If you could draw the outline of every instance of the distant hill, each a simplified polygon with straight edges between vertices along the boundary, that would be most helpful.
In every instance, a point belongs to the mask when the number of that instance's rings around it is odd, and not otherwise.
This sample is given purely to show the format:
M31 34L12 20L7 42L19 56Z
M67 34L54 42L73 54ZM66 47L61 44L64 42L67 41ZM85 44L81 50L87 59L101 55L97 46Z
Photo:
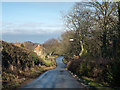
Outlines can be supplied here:
M19 43L15 43L16 46L23 47L25 48L33 51L35 47L36 48L39 44L40 43L34 43L30 41L25 41L27 42Z

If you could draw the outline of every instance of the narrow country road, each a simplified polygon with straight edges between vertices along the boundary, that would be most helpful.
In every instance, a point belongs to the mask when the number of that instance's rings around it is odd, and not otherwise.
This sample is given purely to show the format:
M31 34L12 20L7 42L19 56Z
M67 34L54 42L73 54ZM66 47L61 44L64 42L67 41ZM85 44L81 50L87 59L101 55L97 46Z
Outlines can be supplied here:
M85 88L74 78L73 78L71 74L66 70L65 69L66 66L65 65L62 61L63 57L62 56L58 56L60 57L56 58L57 68L52 70L50 70L44 73L36 79L30 83L23 87L24 88Z

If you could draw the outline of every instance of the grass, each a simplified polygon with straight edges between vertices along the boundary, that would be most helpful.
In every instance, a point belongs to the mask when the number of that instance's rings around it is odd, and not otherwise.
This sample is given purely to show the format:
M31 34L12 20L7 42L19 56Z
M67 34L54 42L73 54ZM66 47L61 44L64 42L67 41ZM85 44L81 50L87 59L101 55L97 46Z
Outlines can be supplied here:
M64 64L67 64L67 61L64 57L63 60L62 60Z
M53 62L50 60L45 60L43 61L47 64L51 64Z
M29 80L34 79L44 72L48 70L53 69L56 67L56 63L54 59L49 59L41 61L46 65L36 66L33 68L33 67L29 69L30 70L26 72L25 71L23 75L18 75L20 76L16 75L13 75L15 74L3 72L4 75L2 77L4 80L5 81L3 85L4 88L2 89L6 90L13 89L13 90L17 88L18 87L20 87L20 85Z
M108 86L104 83L95 81L95 79L93 78L91 78L83 76L82 77L80 76L76 76L80 78L79 79L80 83L84 83L83 84L88 86L88 87L96 90L103 89L114 90L110 87L106 87ZM64 57L63 62L63 63L67 64L67 61Z
M57 58L57 55L52 55L50 56L51 55L46 56L45 60L44 58L42 62L45 66L49 67L52 66L56 66L55 58Z
M54 59L50 60L51 59L46 59L48 60L43 60L42 62L45 66L49 67L52 66L56 66L56 63Z
M3 86L3 90L14 90L18 88L19 86L20 88L23 83L24 85L24 82L28 81L32 79L32 80L36 78L46 71L54 68L50 67L43 66L45 67L42 67L42 66L38 68L37 67L33 68L29 71L25 72L26 73L22 76L19 76L11 74L12 73L7 73L3 72L4 76L1 78L3 78L5 82L2 83L4 83ZM11 81L8 79L12 78Z
M48 55L48 57L47 55L48 59L53 59L59 57L56 55Z
M80 82L84 83L86 85L90 88L94 90L103 90L101 89L110 90L115 90L113 88L106 86L106 84L99 82L96 81L92 78L87 77L83 76L80 78Z
M51 66L52 62L51 60L43 60L43 64L48 67Z

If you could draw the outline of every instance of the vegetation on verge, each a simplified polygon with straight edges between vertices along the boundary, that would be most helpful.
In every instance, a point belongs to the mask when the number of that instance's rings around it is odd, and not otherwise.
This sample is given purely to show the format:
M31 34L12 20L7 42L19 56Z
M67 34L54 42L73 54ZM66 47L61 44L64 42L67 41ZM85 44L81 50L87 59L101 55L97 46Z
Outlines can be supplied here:
M48 60L44 60L38 57L37 54L29 50L22 47L15 46L14 44L10 43L9 43L2 41L2 48L3 46L2 53L2 85L3 85L2 89L5 90L14 89L21 85L24 81L31 79L33 79L40 75L42 73L46 71L47 70L52 69L56 67L56 64L54 58L51 60L50 61L48 57Z

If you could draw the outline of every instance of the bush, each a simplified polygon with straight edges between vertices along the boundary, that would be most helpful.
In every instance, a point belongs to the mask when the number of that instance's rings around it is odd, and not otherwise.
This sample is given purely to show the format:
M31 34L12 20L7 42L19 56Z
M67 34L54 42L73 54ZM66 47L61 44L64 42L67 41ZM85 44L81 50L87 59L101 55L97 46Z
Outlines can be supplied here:
M119 61L115 61L115 62L111 64L108 68L109 71L107 73L107 77L106 78L108 83L112 86L119 87L120 85L120 76L119 78L120 74L120 62Z
M101 82L106 82L111 85L118 86L119 86L120 82L120 80L119 82L120 78L117 77L120 76L120 71L119 73L120 65L119 63L115 63L115 64L111 66L111 64L109 63L104 64L102 61L102 63L98 63L94 61L90 62L92 61L84 61L76 60L72 60L68 62L67 65L68 70L69 70L75 74L76 74L80 77L84 76L94 78L96 81ZM107 68L108 67L110 68Z
M39 60L37 56L38 55L32 54L31 55L32 59L35 65L38 65L39 64Z
M22 45L21 43L21 47L24 47L23 43Z

